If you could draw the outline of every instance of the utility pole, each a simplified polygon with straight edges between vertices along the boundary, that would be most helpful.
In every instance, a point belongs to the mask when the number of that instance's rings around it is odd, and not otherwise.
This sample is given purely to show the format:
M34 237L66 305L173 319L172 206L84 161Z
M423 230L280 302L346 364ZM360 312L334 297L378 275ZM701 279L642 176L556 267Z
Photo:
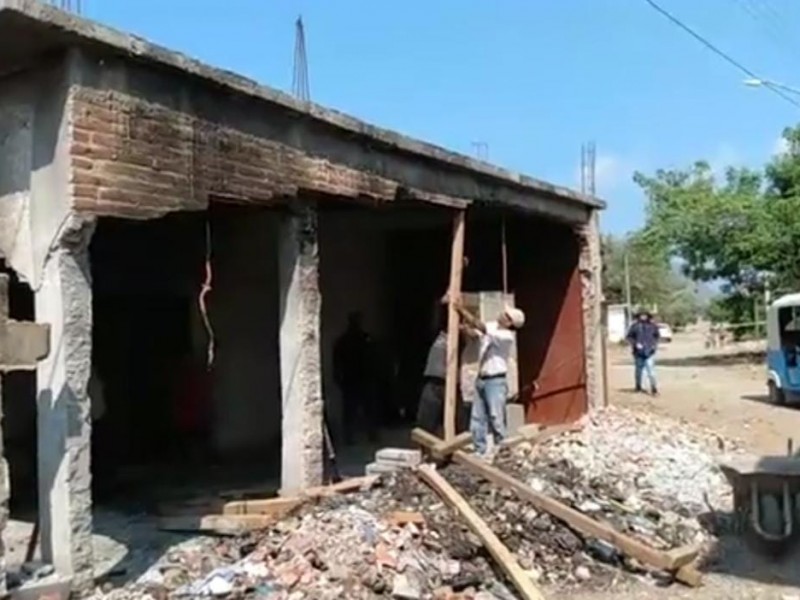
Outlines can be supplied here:
M632 310L631 289L630 274L628 250L626 246L624 253L624 269L625 291L627 321L626 325L629 325L632 318Z

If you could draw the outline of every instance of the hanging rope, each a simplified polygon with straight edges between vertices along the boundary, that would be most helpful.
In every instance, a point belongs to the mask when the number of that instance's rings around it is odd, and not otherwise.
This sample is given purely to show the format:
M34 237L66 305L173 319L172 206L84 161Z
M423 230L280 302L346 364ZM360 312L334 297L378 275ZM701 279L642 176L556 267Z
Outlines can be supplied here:
M507 255L506 232L506 222L505 215L501 215L501 246L502 268L503 301L505 302L508 291L508 272Z
M212 252L210 217L207 216L205 226L206 250L205 257L205 279L202 285L198 300L199 309L208 338L207 361L207 369L210 371L213 365L215 357L215 340L214 331L208 313L206 301L206 297L212 290L213 275L211 262Z

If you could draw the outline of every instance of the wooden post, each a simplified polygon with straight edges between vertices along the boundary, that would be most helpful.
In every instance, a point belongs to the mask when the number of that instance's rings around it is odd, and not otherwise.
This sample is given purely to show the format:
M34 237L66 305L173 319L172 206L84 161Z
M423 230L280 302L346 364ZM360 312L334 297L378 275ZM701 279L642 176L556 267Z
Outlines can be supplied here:
M456 309L456 302L460 301L463 265L465 229L465 211L461 210L455 214L452 244L450 279L448 294L447 366L445 388L444 425L443 428L446 441L454 438L456 434L456 415L457 401L458 365L459 315Z

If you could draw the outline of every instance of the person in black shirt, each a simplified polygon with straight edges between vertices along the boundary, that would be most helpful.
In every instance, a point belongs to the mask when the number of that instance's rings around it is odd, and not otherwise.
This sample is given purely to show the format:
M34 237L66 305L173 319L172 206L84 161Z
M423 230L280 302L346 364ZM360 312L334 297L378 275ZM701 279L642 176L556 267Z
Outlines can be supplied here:
M366 429L366 434L371 440L375 438L377 431L373 378L373 342L363 327L362 313L354 312L348 316L348 327L335 343L333 357L334 379L342 394L343 406L343 425L345 441L348 445L353 443L356 427L360 425Z
M658 326L653 320L652 314L646 311L640 311L636 316L636 320L631 326L627 335L627 341L630 343L633 355L635 368L635 388L638 393L643 391L642 382L643 374L646 374L650 384L652 395L658 395L657 381L655 375L655 355L657 351L660 336Z

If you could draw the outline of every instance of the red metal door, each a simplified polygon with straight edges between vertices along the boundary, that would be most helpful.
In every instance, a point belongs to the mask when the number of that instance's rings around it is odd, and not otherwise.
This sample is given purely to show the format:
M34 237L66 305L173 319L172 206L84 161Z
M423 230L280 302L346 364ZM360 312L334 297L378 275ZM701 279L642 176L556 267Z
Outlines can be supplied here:
M571 422L581 417L587 410L584 333L581 284L579 270L579 249L577 236L567 227L552 226L546 229L537 227L526 236L521 227L517 238L515 278L514 286L517 305L527 313L527 325L518 333L518 356L522 399L526 404L526 420L531 423L556 424ZM539 382L538 390L534 390L533 381Z

